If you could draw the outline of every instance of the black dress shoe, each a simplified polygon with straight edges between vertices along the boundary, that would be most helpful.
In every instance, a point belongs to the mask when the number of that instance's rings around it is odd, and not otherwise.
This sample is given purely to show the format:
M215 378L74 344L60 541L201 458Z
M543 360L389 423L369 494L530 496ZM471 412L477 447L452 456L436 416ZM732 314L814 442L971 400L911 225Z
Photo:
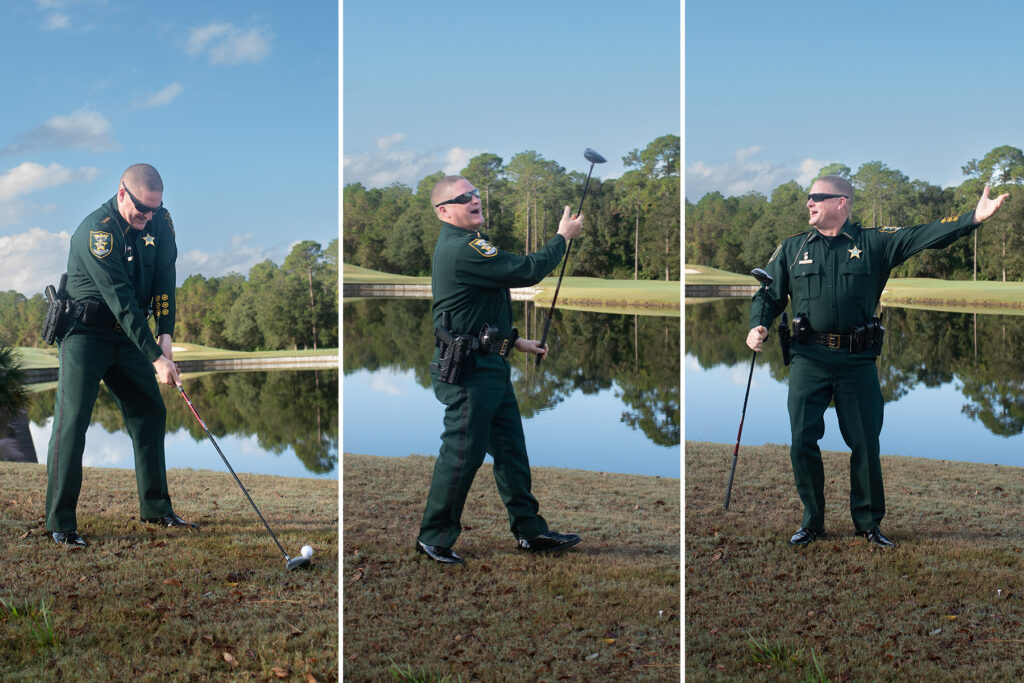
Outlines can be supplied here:
M576 534L563 534L551 531L548 531L544 533L529 539L518 537L518 544L520 549L527 550L534 552L556 551L563 550L576 545L581 542L581 537Z
M140 518L143 522L161 524L169 528L174 527L183 527L189 530L194 529L198 530L198 524L184 520L175 514L171 513L162 517L150 518Z
M456 554L449 548L441 546L429 545L423 543L417 539L416 550L420 553L425 554L435 561L444 564L460 564L464 562L463 558Z
M79 547L83 548L87 545L85 540L78 534L76 530L66 530L66 531L53 532L52 536L55 542L60 545L71 547Z
M856 534L866 537L868 541L882 548L888 548L895 547L896 544L885 537L877 526L867 531L858 530Z
M826 536L826 532L823 530L814 530L805 528L801 528L790 538L789 543L793 545L799 545L803 546L807 545L813 541Z

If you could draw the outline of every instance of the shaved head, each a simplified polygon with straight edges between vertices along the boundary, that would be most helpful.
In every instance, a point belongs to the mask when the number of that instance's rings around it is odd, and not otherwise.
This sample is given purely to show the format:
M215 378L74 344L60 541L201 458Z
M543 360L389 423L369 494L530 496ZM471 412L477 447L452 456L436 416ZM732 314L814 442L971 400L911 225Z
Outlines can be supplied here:
M164 188L161 177L155 168L148 164L141 163L130 166L122 175L121 180L126 186L130 187L136 192L144 189L149 191L162 193Z
M816 182L826 183L832 189L833 193L846 195L848 199L847 205L852 208L854 196L854 188L852 184L848 179L835 175L827 175L819 177Z
M451 195L453 186L466 179L461 176L455 175L444 177L437 181L431 193L431 202L432 206L452 198Z

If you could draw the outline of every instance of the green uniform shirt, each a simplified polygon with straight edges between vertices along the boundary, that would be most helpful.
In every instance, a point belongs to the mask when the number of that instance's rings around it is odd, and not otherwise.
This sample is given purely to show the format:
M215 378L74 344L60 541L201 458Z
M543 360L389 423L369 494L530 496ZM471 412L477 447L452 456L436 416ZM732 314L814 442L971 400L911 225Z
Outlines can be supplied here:
M822 236L815 228L786 239L776 250L765 269L775 279L770 287L760 289L753 299L750 315L750 329L760 325L769 326L772 320L786 309L787 296L792 298L792 313L806 315L814 331L847 334L854 325L869 322L875 314L881 295L892 269L925 248L943 248L973 231L974 211L965 214L911 227L866 228L846 222L838 235L830 239Z
M123 331L152 363L162 354L149 327L146 313L151 307L156 320L156 335L167 334L173 336L175 317L175 262L177 254L173 224L168 210L160 208L141 231L133 229L119 213L116 196L84 219L72 237L68 266L67 292L72 299L79 300L89 297L102 300L109 308Z
M450 312L452 329L457 334L477 334L485 324L496 325L502 338L508 337L512 328L512 308L509 288L530 286L539 282L555 268L565 254L566 240L557 234L540 250L525 257L501 251L492 245L485 234L443 223L434 253L432 270L433 320L435 327L441 327L442 312ZM477 365L500 365L505 361L495 354L478 354Z

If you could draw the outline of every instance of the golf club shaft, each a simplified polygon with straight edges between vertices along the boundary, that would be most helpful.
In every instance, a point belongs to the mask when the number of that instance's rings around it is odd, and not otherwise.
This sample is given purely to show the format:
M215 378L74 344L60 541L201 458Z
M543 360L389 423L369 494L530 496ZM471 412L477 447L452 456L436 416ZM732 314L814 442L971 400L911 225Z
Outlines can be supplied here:
M569 239L567 243L566 252L564 256L551 306L545 322L539 346L544 347L560 289L566 266L572 246L572 239ZM578 209L575 215L580 215L588 188L594 165L592 161ZM535 366L539 366L543 357L537 355L535 361Z
M285 558L286 562L291 560L267 522L250 496L212 435L185 392L182 386L178 384L177 388L186 402L195 417L204 430L236 482L273 539Z
M736 443L734 451L727 489L724 502L724 509L728 511L731 495L733 481L738 459L738 451L742 432L752 379L752 375L756 359L757 354L756 350L752 356L745 395Z

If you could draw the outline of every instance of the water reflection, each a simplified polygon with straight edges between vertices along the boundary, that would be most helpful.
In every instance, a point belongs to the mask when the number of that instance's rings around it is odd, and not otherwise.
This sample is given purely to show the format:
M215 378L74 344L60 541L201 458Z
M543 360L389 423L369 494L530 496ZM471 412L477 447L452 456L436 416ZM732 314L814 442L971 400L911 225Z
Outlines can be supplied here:
M885 307L882 317L887 330L885 343L878 365L883 398L889 405L927 388L944 390L931 393L930 405L941 392L946 402L954 402L965 422L977 422L992 436L1007 437L1024 434L1024 355L1019 352L1019 340L1024 332L1024 316L944 312ZM707 372L719 365L749 367L751 353L743 341L749 325L749 301L745 298L686 305L686 353L695 360L695 367L687 369L687 387L701 369ZM766 351L758 357L757 365L776 381L783 382L788 375L773 329ZM937 413L921 414L910 424L894 424L887 405L883 440L891 429L936 429ZM977 442L964 445L965 449L984 452L985 446ZM779 420L787 421L784 402ZM958 459L975 459L950 455L941 455ZM788 432L780 442L788 443Z
M660 468L657 473L677 477L680 437L680 348L679 319L670 317L588 313L558 310L547 337L551 353L539 368L524 354L516 353L510 358L520 409L525 418L538 418L528 435L532 458L547 446L562 451L584 431L594 438L618 428L643 436L625 449L642 449L645 442L660 459L671 458L670 469ZM375 416L364 409L375 380L403 384L405 375L429 397L403 409L401 430L406 431L410 409L431 415L429 431L420 440L420 450L395 453L436 452L441 411L430 389L429 365L434 349L429 299L366 299L345 301L343 360L346 400L346 451L356 450L361 431L373 436L376 446L361 451L384 455L391 431L395 431L395 413L378 416L375 425L365 424ZM516 303L514 316L521 335L539 339L546 311L527 302ZM600 408L602 417L594 420L596 409L580 414L581 397L613 399L617 421L608 425L607 410ZM538 436L537 431L545 415L566 403L561 431L555 426ZM585 462L586 454L577 454L584 462L559 466L600 469ZM624 464L635 454L629 450L613 454ZM366 416L350 422L350 413ZM606 451L618 439L609 436ZM392 406L400 399L391 397Z
M336 472L338 460L338 374L336 370L224 372L183 375L184 385L209 429L236 471L293 476L331 476ZM209 469L224 469L205 433L175 388L160 386L167 410L167 467L193 466ZM92 425L87 435L85 463L92 466L133 467L130 442L124 430L121 413L107 391L101 388L92 414ZM32 394L28 413L39 463L45 462L54 406L55 388ZM181 437L186 434L198 448L191 448ZM199 452L194 466L188 455L191 451ZM117 440L105 439L102 434L117 434Z

